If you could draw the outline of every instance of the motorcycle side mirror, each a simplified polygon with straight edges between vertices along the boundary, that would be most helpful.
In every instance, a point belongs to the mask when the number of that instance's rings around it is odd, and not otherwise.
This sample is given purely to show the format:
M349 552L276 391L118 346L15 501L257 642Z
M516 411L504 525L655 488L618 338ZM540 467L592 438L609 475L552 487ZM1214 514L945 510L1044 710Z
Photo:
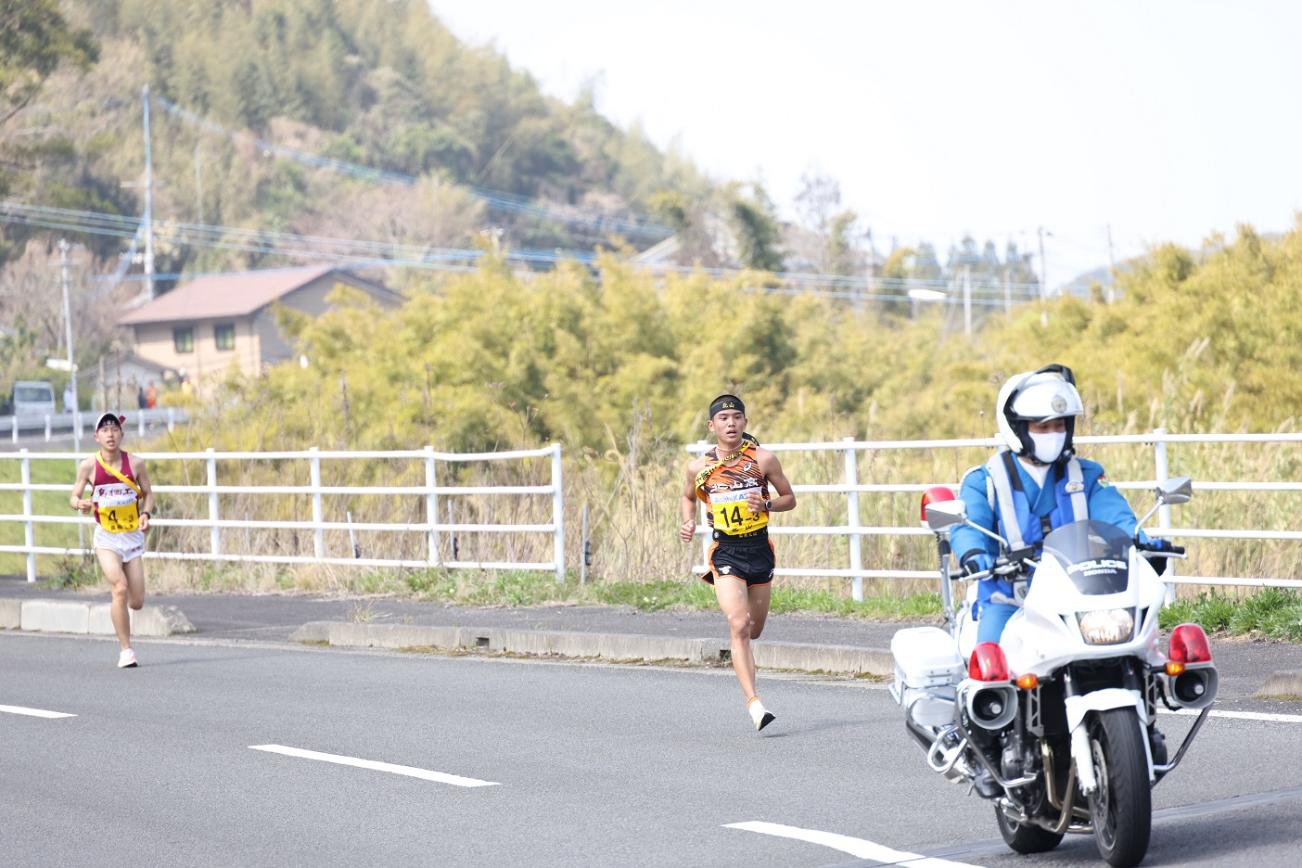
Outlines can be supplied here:
M1166 480L1155 489L1156 502L1136 524L1136 539L1138 539L1139 530L1157 510L1160 506L1180 504L1190 501L1192 494L1192 480L1188 477L1177 477Z
M967 517L965 502L959 499L926 504L925 511L927 525L933 532L939 532L965 522Z
M1156 494L1160 503L1169 505L1186 503L1191 499L1193 487L1190 477L1176 477L1166 481L1156 489Z

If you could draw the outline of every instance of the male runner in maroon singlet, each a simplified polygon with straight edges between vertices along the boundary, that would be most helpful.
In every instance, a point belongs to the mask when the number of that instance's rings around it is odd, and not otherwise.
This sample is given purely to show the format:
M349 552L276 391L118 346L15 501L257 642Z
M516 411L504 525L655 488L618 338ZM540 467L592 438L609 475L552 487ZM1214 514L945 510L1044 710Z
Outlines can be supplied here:
M718 445L686 466L686 484L682 495L680 539L690 543L696 532L696 501L704 501L714 541L706 561L710 572L700 578L714 586L716 598L729 623L731 639L731 662L746 699L748 711L758 732L774 720L757 695L755 687L756 668L750 642L761 635L769 610L775 559L768 533L769 513L792 510L797 500L776 456L761 447L745 430L747 420L742 400L726 393L711 402L708 426Z
M93 545L97 559L112 591L111 617L120 645L119 668L132 668L138 665L130 640L130 621L128 609L142 609L145 594L142 556L153 507L153 493L144 462L120 449L125 418L114 413L104 413L97 422L95 438L100 447L96 455L81 461L70 499L72 508L87 514L93 513L96 522ZM88 485L92 486L92 499L82 498Z

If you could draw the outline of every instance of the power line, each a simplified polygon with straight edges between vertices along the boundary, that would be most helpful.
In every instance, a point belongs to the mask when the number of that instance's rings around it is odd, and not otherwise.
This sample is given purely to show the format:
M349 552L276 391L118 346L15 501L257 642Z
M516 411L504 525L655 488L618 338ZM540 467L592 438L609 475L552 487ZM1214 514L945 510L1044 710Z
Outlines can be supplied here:
M414 267L432 270L471 271L484 255L484 251L308 235L210 224L161 221L155 223L155 234L174 244L339 263L357 266ZM781 294L815 294L830 298L889 301L905 300L913 290L931 290L944 294L938 301L957 303L954 283L944 279L867 277L781 271L771 276L779 285L764 290ZM142 234L144 222L140 217L7 201L0 203L0 221L56 230L132 240L132 251ZM973 275L970 293L974 304L989 306L1001 304L1005 291L1023 300L1038 297L1039 285L1034 283L1005 284L998 277ZM574 261L592 267L597 255L578 251L521 249L504 253L506 261L530 267L549 267L563 261ZM717 279L734 279L750 273L743 269L712 268L708 269L674 265L647 268L657 273L704 274ZM111 281L123 280L129 260L123 260Z

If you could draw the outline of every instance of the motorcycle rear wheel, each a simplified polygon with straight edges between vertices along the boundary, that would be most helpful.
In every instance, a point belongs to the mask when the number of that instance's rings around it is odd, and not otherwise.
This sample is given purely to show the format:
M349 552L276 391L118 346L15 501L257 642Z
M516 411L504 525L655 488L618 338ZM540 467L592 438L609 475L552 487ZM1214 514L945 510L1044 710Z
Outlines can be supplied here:
M1134 708L1117 708L1096 713L1089 724L1090 742L1098 788L1088 800L1096 845L1103 859L1114 868L1128 868L1139 864L1146 854L1151 832L1152 808L1146 756L1143 743L1144 734Z
M1039 826L1027 823L1021 823L1007 816L1003 809L996 804L995 811L1000 833L1008 847L1017 853L1024 854L1047 852L1057 847L1064 837L1062 833L1054 833Z

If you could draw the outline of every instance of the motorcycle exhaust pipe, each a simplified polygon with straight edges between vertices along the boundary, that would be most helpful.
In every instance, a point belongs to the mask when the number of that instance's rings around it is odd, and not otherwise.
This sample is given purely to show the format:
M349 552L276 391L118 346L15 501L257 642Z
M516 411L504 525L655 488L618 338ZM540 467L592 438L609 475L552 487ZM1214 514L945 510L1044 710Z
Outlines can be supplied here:
M975 686L964 691L964 705L968 718L976 725L987 730L1001 730L1013 721L1017 712L1017 697L1015 688L1009 684Z
M1212 704L1218 693L1219 679L1216 669L1210 666L1203 668L1190 668L1176 676L1164 676L1165 693L1172 703L1180 707L1196 710L1200 710Z

